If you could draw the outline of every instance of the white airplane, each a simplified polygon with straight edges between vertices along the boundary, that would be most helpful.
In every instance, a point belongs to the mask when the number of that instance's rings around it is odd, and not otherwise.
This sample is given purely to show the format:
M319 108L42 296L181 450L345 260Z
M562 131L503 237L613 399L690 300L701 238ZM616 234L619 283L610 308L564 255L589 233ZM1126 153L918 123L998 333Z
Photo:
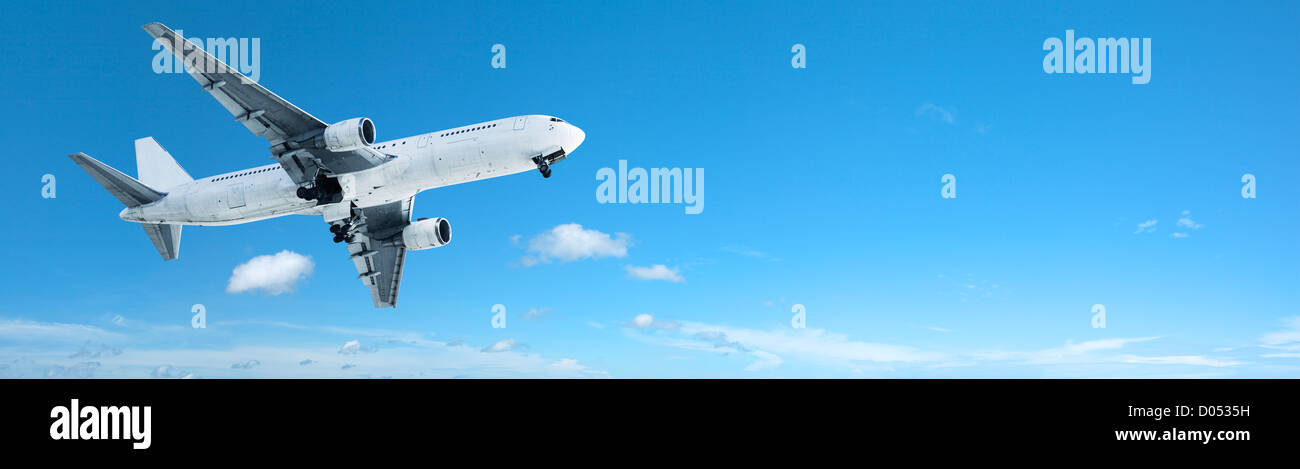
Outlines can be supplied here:
M328 223L335 242L345 242L362 282L369 286L375 307L395 307L407 250L421 250L445 246L451 239L450 223L444 218L410 219L414 196L424 190L535 170L549 178L552 166L577 148L586 139L584 131L556 117L541 115L518 116L376 143L374 123L366 118L355 118L328 125L252 81L160 23L150 23L143 28L185 63L193 78L251 132L268 140L271 156L278 163L195 180L151 137L135 140L138 179L132 178L82 153L68 155L128 208L121 211L120 219L140 223L164 260L177 259L182 225L210 226L240 224L292 214L320 215Z

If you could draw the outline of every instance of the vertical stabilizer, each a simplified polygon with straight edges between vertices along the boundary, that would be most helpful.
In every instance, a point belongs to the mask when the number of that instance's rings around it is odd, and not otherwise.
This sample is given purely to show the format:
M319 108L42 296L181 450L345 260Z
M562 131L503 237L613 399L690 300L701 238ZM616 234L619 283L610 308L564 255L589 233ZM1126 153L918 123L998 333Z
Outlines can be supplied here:
M150 136L135 140L135 148L137 160L138 178L140 182L154 189L165 192L171 188L193 181L192 177L179 165L169 153L165 150Z

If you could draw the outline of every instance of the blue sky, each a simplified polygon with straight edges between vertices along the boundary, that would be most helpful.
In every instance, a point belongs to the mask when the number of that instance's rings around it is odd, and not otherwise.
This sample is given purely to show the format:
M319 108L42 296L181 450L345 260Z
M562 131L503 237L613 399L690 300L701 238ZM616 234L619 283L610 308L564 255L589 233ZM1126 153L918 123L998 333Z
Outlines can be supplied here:
M0 92L11 182L2 188L15 207L0 312L0 377L1295 377L1300 370L1297 218L1298 5L1288 2L1242 5L1010 2L830 2L808 5L756 2L474 2L349 5L266 2L196 4L133 2L130 6L14 4L0 20L7 71ZM244 130L186 75L153 73L151 39L139 26L157 20L194 37L260 37L260 83L326 122L370 116L383 140L520 114L558 115L586 130L587 142L548 179L529 173L429 191L417 196L415 217L449 217L457 234L451 246L409 254L398 308L377 310L320 218L299 215L234 227L186 227L179 261L162 262L140 228L116 218L122 206L65 156L79 150L134 175L133 139L152 135L195 177L267 164L266 143ZM1042 43L1071 29L1080 37L1152 38L1151 82L1134 86L1126 75L1044 74ZM599 204L595 172L621 160L634 167L705 168L705 211L688 216L681 205ZM226 292L236 266L284 250L310 258L311 268L286 291ZM676 274L676 281L636 279L629 269L659 265ZM940 197L942 175L957 176L957 198ZM490 67L494 43L507 46L507 68ZM1243 173L1257 177L1257 198L1241 198ZM190 328L193 304L205 305L207 328ZM791 68L793 44L806 46L806 69ZM1092 328L1093 304L1106 305L1107 328ZM491 327L493 304L506 306L507 328ZM794 304L806 307L807 328L790 327ZM44 174L56 176L56 198L41 198Z

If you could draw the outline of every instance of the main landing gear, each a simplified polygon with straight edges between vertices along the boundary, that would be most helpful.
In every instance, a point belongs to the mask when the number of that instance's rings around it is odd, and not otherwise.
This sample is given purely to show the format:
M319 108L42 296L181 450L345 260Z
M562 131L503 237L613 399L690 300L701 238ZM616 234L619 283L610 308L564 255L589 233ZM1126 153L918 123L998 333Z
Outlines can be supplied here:
M346 221L330 225L329 231L334 234L333 241L334 243L338 243L346 241L349 243L353 242L354 238L352 231L352 226L350 222Z
M341 200L342 189L337 179L318 175L313 182L297 188L296 195L299 198L310 201L314 200L321 204L335 203Z

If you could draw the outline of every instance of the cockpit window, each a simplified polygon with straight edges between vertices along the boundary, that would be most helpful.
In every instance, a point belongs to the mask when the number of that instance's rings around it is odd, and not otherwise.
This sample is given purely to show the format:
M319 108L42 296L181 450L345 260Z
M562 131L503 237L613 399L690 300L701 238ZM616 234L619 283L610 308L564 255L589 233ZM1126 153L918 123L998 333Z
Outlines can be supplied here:
M551 117L550 120L552 122L562 122L560 123L566 122L561 119L553 117Z

